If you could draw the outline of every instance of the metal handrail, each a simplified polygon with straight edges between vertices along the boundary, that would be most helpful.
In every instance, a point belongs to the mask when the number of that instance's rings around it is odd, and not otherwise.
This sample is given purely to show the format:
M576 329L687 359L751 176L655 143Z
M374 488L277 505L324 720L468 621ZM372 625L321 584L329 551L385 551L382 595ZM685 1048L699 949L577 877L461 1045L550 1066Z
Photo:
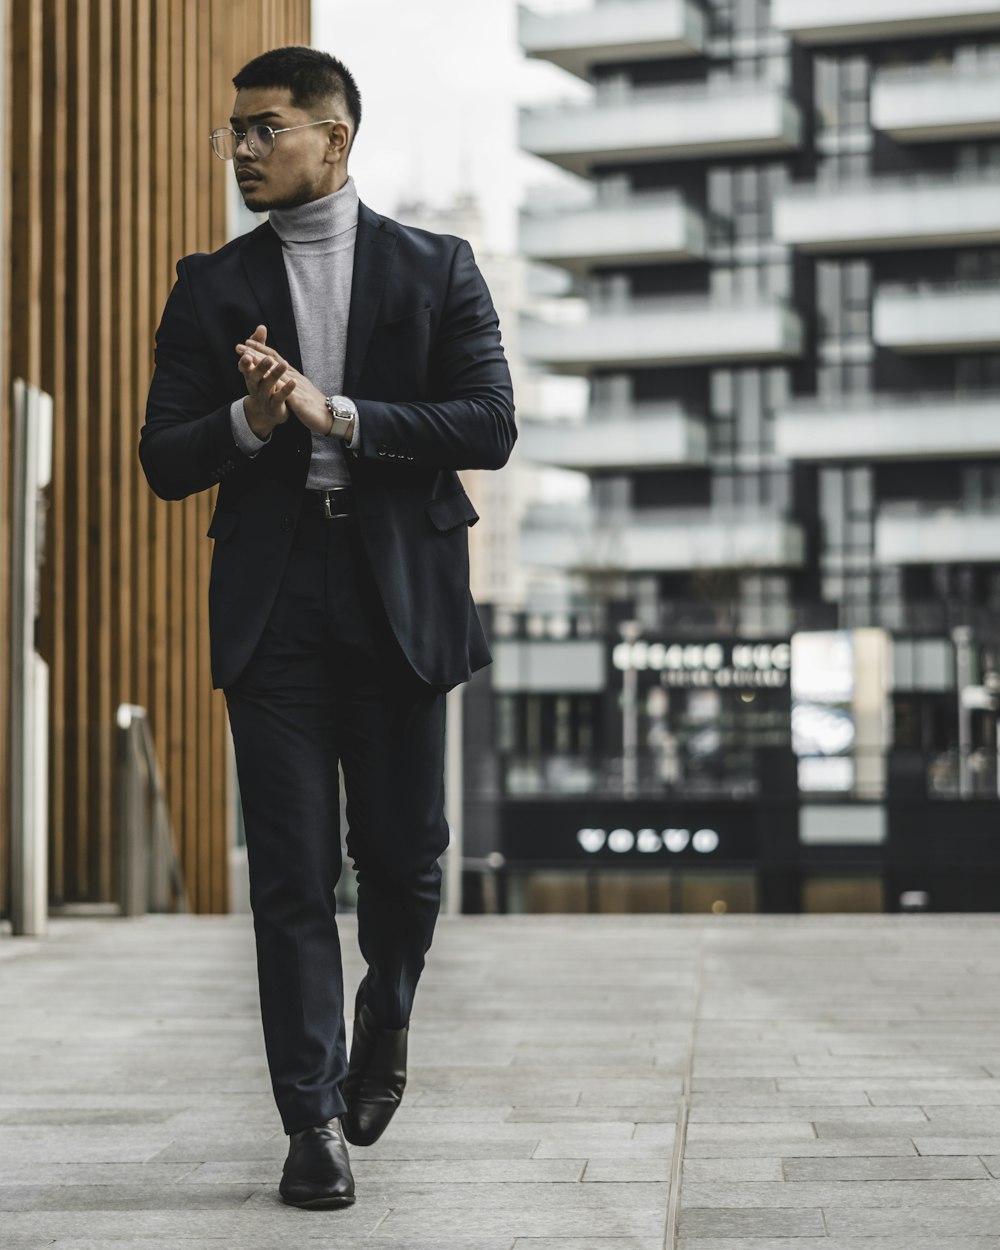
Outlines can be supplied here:
M795 304L786 297L752 292L735 292L724 295L717 293L706 292L670 295L654 294L592 297L583 308L586 315L576 320L550 320L528 313L522 314L521 321L530 325L542 325L560 328L567 326L576 329L598 318L618 318L622 316L660 314L683 311L711 313L746 309L797 311Z
M953 61L943 65L917 64L898 66L882 66L873 73L872 81L874 86L882 82L905 82L926 83L937 82L950 83L956 80L979 79L995 84L997 71L1000 66L996 63L978 63L974 65L956 65Z
M692 207L691 203L684 193L674 188L657 188L630 190L617 198L611 195L602 196L598 191L585 198L558 188L551 195L535 194L519 209L520 220L529 221L592 215L612 211L643 211L651 208Z
M883 295L946 294L962 294L969 293L1000 292L1000 278L976 278L974 279L927 280L880 283L876 291L876 297Z
M790 96L786 88L765 78L740 80L733 78L692 83L658 84L621 84L618 90L594 95L588 98L563 97L535 105L522 106L519 110L521 117L528 117L575 112L603 111L616 105L635 106L658 102L713 101L723 98L761 97L779 95L790 100Z
M840 193L873 192L919 188L943 188L959 186L996 187L1000 182L1000 171L979 169L942 172L917 171L906 173L845 174L834 181L821 178L806 182L790 182L777 191L777 198L812 198Z
M121 836L121 914L131 916L142 915L150 911L187 913L190 909L186 887L176 852L171 817L146 710L140 706L123 703L117 708L116 721L119 731L118 807Z
M596 405L589 407L581 414L561 414L552 418L530 413L524 417L525 424L535 430L551 429L563 434L584 429L592 425L602 425L610 423L642 423L656 420L685 418L692 419L704 419L704 413L680 401L651 401L618 405Z
M808 412L829 413L834 410L865 411L882 409L909 408L925 406L931 408L942 405L959 405L1000 404L1000 389L986 389L978 390L970 388L959 392L946 391L896 392L881 391L823 396L790 396L787 401L776 406L781 413Z
M894 518L919 517L947 517L969 520L987 518L994 519L1000 512L1000 499L984 499L977 502L962 500L949 501L922 499L886 501L879 506L878 515Z

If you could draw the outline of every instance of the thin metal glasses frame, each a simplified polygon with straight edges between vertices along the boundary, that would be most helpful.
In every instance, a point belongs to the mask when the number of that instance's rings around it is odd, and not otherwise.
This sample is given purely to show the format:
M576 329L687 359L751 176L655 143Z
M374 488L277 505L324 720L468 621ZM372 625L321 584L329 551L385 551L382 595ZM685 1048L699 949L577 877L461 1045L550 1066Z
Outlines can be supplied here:
M209 136L213 152L219 159L226 161L234 159L235 153L243 139L246 139L251 151L260 158L264 158L273 152L275 145L275 136L281 133L323 124L335 123L340 119L322 119L324 120L276 129L264 124L255 124L245 132L239 132L229 127L215 129ZM221 155L216 144L216 138L227 134L232 136L234 140L233 154L229 156ZM254 143L254 132L258 132L258 141L264 131L269 137L269 148L266 152L258 150Z

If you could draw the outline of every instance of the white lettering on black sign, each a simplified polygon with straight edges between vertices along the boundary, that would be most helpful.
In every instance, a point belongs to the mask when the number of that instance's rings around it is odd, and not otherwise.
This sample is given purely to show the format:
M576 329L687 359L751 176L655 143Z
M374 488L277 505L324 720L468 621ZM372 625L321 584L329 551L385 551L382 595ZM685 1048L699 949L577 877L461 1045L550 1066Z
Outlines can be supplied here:
M638 640L618 643L612 651L612 665L620 671L632 670L660 672L662 684L669 686L742 687L782 687L787 685L791 661L791 649L789 643L735 643L727 649L722 643L698 644L668 644Z

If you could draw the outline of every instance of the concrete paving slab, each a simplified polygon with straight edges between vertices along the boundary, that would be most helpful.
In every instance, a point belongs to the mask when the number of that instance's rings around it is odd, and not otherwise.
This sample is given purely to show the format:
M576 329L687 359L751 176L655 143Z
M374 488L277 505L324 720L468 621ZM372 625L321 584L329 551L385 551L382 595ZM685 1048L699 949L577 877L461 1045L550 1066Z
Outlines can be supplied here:
M281 1203L276 1188L287 1143L271 1099L257 1007L252 929L247 917L165 917L93 922L55 922L46 941L0 939L0 1237L3 1250L210 1250L282 1250L290 1244L425 1250L783 1250L811 1245L837 1250L1000 1250L1000 999L1000 922L994 917L615 917L442 917L414 1011L409 1088L394 1123L374 1148L352 1151L359 1202L339 1212L304 1212ZM342 921L348 985L362 973L349 917ZM678 1230L667 1219L671 1174L680 1178L673 1205Z
M983 1161L975 1157L864 1157L828 1159L788 1159L783 1161L783 1180L791 1182L809 1181L942 1180L979 1180L991 1174Z

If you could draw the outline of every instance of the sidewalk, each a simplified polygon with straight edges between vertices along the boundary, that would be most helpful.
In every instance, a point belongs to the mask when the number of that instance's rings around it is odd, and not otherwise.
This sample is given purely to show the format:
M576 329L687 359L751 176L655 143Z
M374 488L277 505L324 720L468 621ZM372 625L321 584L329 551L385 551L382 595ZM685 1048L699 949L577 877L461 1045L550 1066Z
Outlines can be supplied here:
M341 1211L305 1211L282 1204L276 1192L287 1144L270 1094L259 1021L250 917L151 917L140 920L57 921L45 942L0 937L0 1245L5 1250L293 1250L309 1246L460 1250L1000 1250L1000 916L532 917L440 919L412 1019L410 1085L393 1123L375 1147L351 1150L359 1200ZM361 974L352 919L342 921L349 992Z

